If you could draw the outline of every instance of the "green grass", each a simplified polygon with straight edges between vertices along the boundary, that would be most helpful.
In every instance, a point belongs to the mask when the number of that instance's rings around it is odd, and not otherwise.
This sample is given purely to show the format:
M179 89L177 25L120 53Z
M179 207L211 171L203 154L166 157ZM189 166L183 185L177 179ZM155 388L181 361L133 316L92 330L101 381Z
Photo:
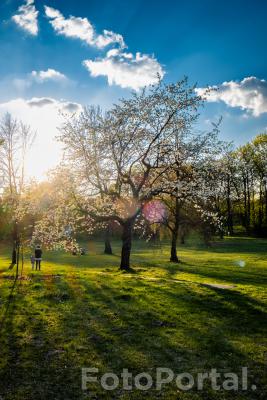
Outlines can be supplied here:
M0 247L0 400L26 400L125 399L234 399L266 399L267 345L267 261L267 241L247 238L228 238L209 249L192 244L178 249L182 262L177 265L169 262L169 249L166 242L161 247L135 242L132 260L137 273L127 274L118 271L119 257L119 243L114 244L115 256L102 255L102 243L89 243L89 256L76 256L54 252L45 252L42 272L32 272L27 258L24 271L25 279L14 282L12 278L14 272L8 269L9 262L6 248ZM143 371L150 372L154 378L156 367L165 367L173 369L175 373L188 372L194 375L215 368L220 372L235 372L239 374L242 366L248 367L250 384L258 386L256 392L250 389L246 392L213 391L208 383L201 392L194 389L188 392L179 391L175 385L166 385L161 392L152 389L148 392L115 390L107 393L97 384L91 385L89 391L81 391L81 367L99 367L99 375L110 371L120 374L123 368L127 368L135 375ZM206 284L217 284L230 286L223 289ZM239 260L247 264L243 267L238 267Z

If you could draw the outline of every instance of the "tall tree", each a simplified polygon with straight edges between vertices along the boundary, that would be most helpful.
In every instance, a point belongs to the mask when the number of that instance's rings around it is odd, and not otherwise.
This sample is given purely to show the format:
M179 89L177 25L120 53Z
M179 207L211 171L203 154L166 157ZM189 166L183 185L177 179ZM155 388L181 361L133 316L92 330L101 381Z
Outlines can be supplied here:
M189 130L197 117L197 109L202 100L195 93L194 87L189 87L186 79L176 83L167 85L161 82L144 90L140 93L133 93L131 99L124 99L110 111L104 115L98 109L92 108L86 109L80 117L66 121L61 130L60 140L64 143L66 153L65 160L72 165L80 183L80 191L90 199L86 211L91 217L100 222L116 221L121 227L122 231L121 270L130 270L130 258L133 226L145 203L163 190L161 176L174 164L178 137L182 131Z
M14 246L19 243L19 224L22 214L22 205L21 200L25 185L25 164L27 152L32 144L35 137L35 134L30 127L12 117L11 114L7 113L0 122L0 140L3 144L0 148L0 168L2 176L3 191L3 195L8 208L10 211L10 218L13 226L12 233L12 239ZM12 255L12 263L16 262L16 256L15 247L14 247Z
M166 173L164 174L163 179L169 181L169 192L165 191L161 197L167 207L168 212L165 223L171 234L171 252L170 261L175 262L179 261L177 254L177 240L179 232L185 231L187 228L196 224L196 218L192 218L192 206L196 205L202 209L203 214L207 206L210 211L210 200L216 191L216 186L212 184L214 177L214 161L222 151L223 143L218 140L218 134L219 124L214 124L214 128L209 132L201 134L195 134L189 130L182 133L178 138L175 161ZM213 212L218 211L213 206Z

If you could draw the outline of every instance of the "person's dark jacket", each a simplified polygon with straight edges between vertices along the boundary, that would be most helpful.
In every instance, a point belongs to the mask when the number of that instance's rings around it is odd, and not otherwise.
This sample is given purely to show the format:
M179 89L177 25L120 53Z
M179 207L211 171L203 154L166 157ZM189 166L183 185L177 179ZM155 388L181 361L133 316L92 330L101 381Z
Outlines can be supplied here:
M35 249L35 258L42 258L42 250L40 249Z

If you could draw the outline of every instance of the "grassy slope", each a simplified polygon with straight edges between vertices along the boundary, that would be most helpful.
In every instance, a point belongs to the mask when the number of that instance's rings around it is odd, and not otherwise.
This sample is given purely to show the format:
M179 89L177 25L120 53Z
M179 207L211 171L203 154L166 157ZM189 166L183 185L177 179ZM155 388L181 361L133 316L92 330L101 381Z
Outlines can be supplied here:
M90 398L97 399L156 399L266 399L266 388L267 320L266 316L267 290L267 240L240 239L226 239L209 250L199 247L183 247L180 253L183 263L176 265L168 262L168 246L150 248L142 243L136 242L133 257L133 263L137 270L137 274L124 274L117 271L119 249L115 243L115 256L100 255L102 247L98 244L89 246L91 255L76 257L64 254L46 253L42 273L31 273L28 260L25 267L25 276L31 279L20 281L13 287L13 281L6 278L13 273L7 270L8 260L2 256L0 267L0 396L5 400L70 400ZM114 392L103 392L98 385L92 387L90 393L81 391L81 367L97 367L102 372L112 371L119 374L125 367L135 374L148 370L154 375L156 366L172 368L176 373L187 371L192 373L209 371L213 367L222 372L240 372L241 366L248 366L250 382L257 385L257 392L214 392L207 386L204 391L179 392L175 386L167 386L163 392L124 392L120 389ZM217 283L236 286L230 290L204 286L204 283ZM237 266L239 259L247 262L244 268Z

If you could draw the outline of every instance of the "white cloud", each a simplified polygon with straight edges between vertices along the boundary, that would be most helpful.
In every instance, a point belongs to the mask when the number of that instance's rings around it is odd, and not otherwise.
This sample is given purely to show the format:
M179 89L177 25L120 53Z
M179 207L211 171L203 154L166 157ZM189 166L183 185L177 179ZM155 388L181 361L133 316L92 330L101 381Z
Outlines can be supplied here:
M82 63L88 70L93 77L106 76L108 80L109 85L115 84L120 86L123 88L131 88L135 90L138 90L143 87L157 82L158 76L161 78L165 75L162 67L154 57L145 54L137 53L135 56L131 53L122 52L117 49L112 49L107 54L105 58L93 60L86 60Z
M68 80L68 78L63 74L53 69L50 68L45 71L32 71L30 75L36 82L41 83L45 82L46 81L52 81L66 83Z
M47 17L53 19L60 18L64 18L62 14L57 10L51 7L45 5L44 8L45 6L45 12Z
M121 47L125 47L124 41L122 35L106 30L103 31L103 34L97 35L91 22L86 18L77 17L71 16L69 18L65 18L61 13L61 12L51 7L45 6L45 10L46 16L50 19L50 23L54 29L58 34L73 38L79 39L85 42L90 45L100 48L106 47L108 45L118 43Z
M205 88L197 88L196 90L197 94L206 98L210 102L215 102L222 101L231 107L238 107L252 113L255 117L267 112L267 81L263 79L259 79L252 76L239 81L231 81L225 82L218 86L214 86L210 87L208 93Z
M82 106L78 103L73 102L69 102L62 100L57 100L53 98L47 97L34 97L33 99L27 100L17 99L12 101L18 102L23 101L27 106L32 107L42 108L48 106L52 106L52 107L60 112L68 112L72 113L77 112L81 112L82 108Z
M44 177L47 170L56 166L61 158L62 152L62 148L59 142L55 138L58 134L58 127L63 123L63 114L71 115L75 112L79 113L83 107L78 103L65 101L47 97L40 97L27 100L22 98L17 98L4 103L0 103L0 118L7 112L9 112L16 118L30 125L37 132L37 136L27 160L27 175L34 176L39 179Z
M122 35L115 33L112 31L107 30L103 30L103 34L96 36L95 41L95 45L100 48L103 48L111 44L118 43L122 49L123 48L126 47Z
M58 100L54 98L48 97L34 97L30 99L17 98L9 101L5 103L0 103L0 111L3 109L7 109L7 111L14 112L16 113L21 111L19 110L23 110L28 107L30 111L31 108L43 108L48 106L51 107L58 112L65 111L73 113L74 112L81 112L82 108L81 104L74 102L70 102L63 100Z
M164 77L164 70L155 57L137 52L135 55L131 53L127 53L123 51L126 46L122 35L105 29L102 34L97 35L92 24L87 18L83 18L71 16L66 19L61 12L51 7L45 6L45 10L46 16L50 19L50 23L54 29L56 33L67 37L80 39L90 45L100 48L104 48L107 46L117 44L119 48L114 48L107 52L106 57L93 60L84 60L83 64L90 73L92 77L103 76L107 77L109 85L115 84L125 88L131 88L137 90L143 87L157 82L158 78Z
M38 84L42 84L48 82L54 82L65 86L71 84L75 83L74 82L70 80L67 76L60 72L50 68L49 68L45 71L32 71L31 73L27 74L25 78L17 78L13 79L13 84L16 89L20 92L24 91L30 87L35 83Z
M23 29L25 30L32 35L36 36L38 33L38 16L39 12L37 11L35 6L34 4L34 0L26 0L24 5L20 6L18 10L18 14L12 16L12 20Z

